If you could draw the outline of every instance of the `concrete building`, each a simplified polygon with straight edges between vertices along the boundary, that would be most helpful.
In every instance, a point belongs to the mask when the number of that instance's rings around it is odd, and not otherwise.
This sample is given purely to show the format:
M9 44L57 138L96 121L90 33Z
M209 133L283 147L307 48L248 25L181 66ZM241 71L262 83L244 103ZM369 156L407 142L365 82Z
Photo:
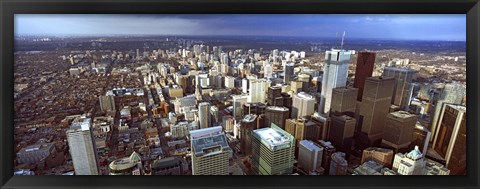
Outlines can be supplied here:
M331 122L329 132L329 139L336 148L338 150L349 154L352 148L354 138L354 133L356 121L354 118L347 115L340 114L334 115L334 112L331 116Z
M334 88L332 92L332 97L331 112L338 113L343 113L351 117L355 117L356 101L357 96L358 92L358 89L354 88L342 87L338 88Z
M332 154L331 159L329 174L330 175L347 175L347 171L348 163L346 159L345 158L345 153L341 152L336 152Z
M115 105L114 96L99 96L99 100L101 111L106 112L115 112L116 110Z
M299 150L298 163L299 167L303 169L305 172L310 173L321 169L322 160L323 154L323 147L309 140L303 140L299 142Z
M315 110L315 99L313 96L303 92L301 92L293 96L292 103L291 117L294 118L301 118L305 116L313 114Z
M72 159L75 172L76 175L99 175L99 170L97 160L96 148L92 132L91 125L91 119L84 117L79 117L74 119L70 127L66 132L69 149Z
M373 147L366 148L368 149L363 150L362 156L361 163L372 160L381 164L386 167L391 167L393 160L394 154L393 150L389 149Z
M188 166L187 160L181 157L166 157L168 158L155 159L151 165L152 175L185 175L187 174L189 169Z
M322 80L322 85L321 96L319 105L318 110L319 113L324 113L328 114L331 108L332 92L334 88L345 87L346 85L348 73L348 68L350 60L351 55L351 51L346 51L342 49L333 49L329 51L326 51L325 55L324 70Z
M388 114L382 139L382 145L383 145L389 148L393 148L397 153L401 149L408 147L411 142L412 142L412 138L415 126L417 122L417 116L404 111L398 111L396 112L392 112Z
M358 88L357 102L358 101L362 101L362 97L365 83L365 81L368 77L372 77L373 70L374 68L375 58L376 54L372 52L359 52L357 56L357 61L355 73L355 77L353 87Z
M360 109L360 115L358 121L360 125L361 130L366 136L366 138L359 138L357 141L361 147L361 149L372 146L377 143L381 143L381 139L383 135L385 125L390 106L391 100L391 93L393 90L395 83L394 78L375 77L371 77L366 79L365 86Z
M228 175L229 158L231 155L232 151L229 146L225 135L222 130L222 126L218 126L214 127L195 130L190 132L192 155L192 175Z
M37 144L31 145L21 149L21 150L17 152L17 161L19 164L28 163L32 164L36 164L45 159L50 157L56 153L56 151L54 143L44 143L42 142Z
M255 174L260 175L287 175L292 173L293 169L294 155L294 151L295 145L293 136L273 124L272 127L270 127L259 129L253 131L252 156L252 168Z
M293 81L294 75L294 62L289 62L285 64L284 71L284 83L286 84L290 84L291 81Z
M444 105L443 111L440 116L440 120L438 128L436 132L436 136L433 143L433 149L446 162L446 167L450 170L452 175L462 175L466 174L466 146L467 148L466 139L466 126L467 128L466 119L466 107L461 105L445 104Z
M419 148L422 152L422 154L427 154L427 150L430 143L430 140L431 132L423 126L421 126L417 121L417 123L413 132L412 141L412 142L409 147L412 148L414 148L414 146L419 146Z
M392 169L395 171L400 175L423 175L425 164L424 157L419 150L417 145L415 149L406 154L399 153L395 154L393 165Z
M266 99L267 87L267 81L264 79L259 79L255 80L248 80L250 81L250 85L249 98L248 102L252 102L265 103Z
M134 151L131 155L126 157L115 160L110 163L108 167L109 169L109 175L141 175L142 164L141 157L139 154Z
M243 110L243 106L248 100L248 95L232 95L233 105L233 115L236 120L238 120L242 118Z
M206 102L201 102L203 103L199 103L198 108L199 126L201 129L211 127L212 125L212 120L210 112L210 103Z
M324 148L323 152L322 163L322 167L323 167L325 171L324 173L325 175L329 175L331 162L332 160L332 155L336 152L336 148L331 144L331 142L321 140L317 142L319 143L319 145Z
M268 106L265 111L265 127L268 127L273 123L283 129L285 129L285 121L290 117L289 114L289 109L285 107L269 106Z
M392 95L391 103L395 105L400 107L400 109L404 110L408 110L408 108L410 104L412 96L413 88L412 82L414 77L415 77L416 71L412 69L395 67L385 67L383 72L382 75L384 77L394 77L395 79L395 87L393 92Z

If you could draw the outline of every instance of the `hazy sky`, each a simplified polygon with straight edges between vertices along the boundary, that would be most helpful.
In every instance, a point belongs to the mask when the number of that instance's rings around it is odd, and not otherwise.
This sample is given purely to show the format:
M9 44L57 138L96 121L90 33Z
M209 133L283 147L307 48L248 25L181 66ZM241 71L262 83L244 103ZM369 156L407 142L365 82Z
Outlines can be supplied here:
M226 35L288 36L335 37L336 31L340 34L346 30L346 37L353 38L406 39L443 40L466 41L466 18L465 14L408 15L390 14L364 15L346 14L340 15L328 14L320 15L306 14L300 15L288 14L278 15L267 14L263 15L239 14L221 15L223 14L169 15L138 15L86 14L82 15L76 14L63 15L59 14L16 14L15 19L15 35L43 35L66 36L95 35Z

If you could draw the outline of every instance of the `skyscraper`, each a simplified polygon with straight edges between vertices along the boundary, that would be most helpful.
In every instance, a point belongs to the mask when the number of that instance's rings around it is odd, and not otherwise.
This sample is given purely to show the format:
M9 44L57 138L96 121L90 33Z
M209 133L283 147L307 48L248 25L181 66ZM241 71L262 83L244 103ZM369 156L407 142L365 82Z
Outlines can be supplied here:
M461 105L445 104L439 119L440 120L439 125L436 131L436 136L433 144L433 148L446 162L446 167L451 170L451 174L455 175L466 174L466 126L466 107Z
M347 115L339 114L335 114L337 115L332 114L331 117L331 122L329 132L329 139L336 148L341 151L347 153L349 153L352 147L355 127L356 121L354 118Z
M199 103L198 107L199 125L201 129L211 127L212 125L210 110L210 103L206 102L201 102L203 103Z
M191 145L192 153L192 175L228 175L229 158L231 151L224 133L222 131L222 126L217 126L215 127L195 130L190 132Z
M285 64L284 71L284 83L286 84L290 84L291 81L293 81L294 75L294 63L292 62L288 62Z
M267 85L267 81L263 79L258 79L256 80L250 80L249 103L250 102L254 102L265 103L266 99Z
M285 129L285 122L289 117L289 109L285 107L272 106L268 106L265 111L265 127L270 127L271 123L273 123L283 129Z
M247 104L248 96L249 95L232 95L233 105L233 115L236 120L238 120L242 118L243 111L243 106L246 102Z
M356 99L357 95L359 91L359 89L353 88L341 87L339 88L334 88L332 92L332 99L331 112L343 113L351 117L355 117Z
M417 116L404 111L398 111L396 112L392 112L388 114L382 139L382 144L388 147L395 149L395 152L398 152L400 149L408 147L412 141L413 133L415 126L417 122Z
M294 94L291 113L291 117L294 118L301 118L307 115L310 115L314 113L315 98L307 93L301 92L295 95Z
M423 175L423 172L425 165L424 155L419 151L418 146L415 146L415 149L406 154L399 153L395 154L395 156L392 168L393 170L398 172L398 174L403 175Z
M432 121L431 126L429 129L432 133L430 140L432 143L436 134L435 131L436 131L439 124L439 119L440 115L443 111L444 104L462 104L463 97L466 95L466 87L464 84L456 83L448 83L450 84L445 84L445 85L439 98L438 102L436 103Z
M256 175L282 175L291 174L293 170L294 154L294 149L295 145L293 136L273 124L272 127L269 127L256 130L253 131L252 156L252 168Z
M70 127L66 132L69 149L72 159L75 172L76 175L99 175L99 166L98 168L96 149L91 127L91 119L84 117L77 117L72 123Z
M318 113L330 113L332 95L332 91L334 88L347 86L346 85L348 73L348 67L350 60L351 52L349 51L334 49L330 51L326 51L325 56L324 69L322 81L322 86L320 102L318 109Z
M308 173L321 169L322 158L323 154L323 147L322 147L315 143L309 140L303 140L299 142L299 149L298 164L300 168L301 168Z
M114 96L99 96L99 99L101 111L106 112L115 112L116 108L115 107Z
M357 62L356 66L355 77L353 87L358 88L358 92L357 99L358 101L362 101L362 97L366 78L371 77L373 72L376 54L372 52L359 52L357 56Z
M336 149L335 148L331 143L326 141L320 140L319 143L321 147L323 147L324 151L323 149L322 166L324 168L326 176L327 175L328 175L330 171L331 160L332 158L332 154L335 153Z
M241 129L241 134L240 147L242 152L246 155L251 155L252 153L252 131L257 128L257 115L253 114L247 114L241 121L241 126L240 131Z
M412 96L413 88L412 81L416 73L416 71L411 69L406 68L390 67L385 67L382 76L387 77L394 77L395 79L395 87L393 92L392 95L391 103L395 105L400 107L400 109L404 110L408 110Z
M368 138L368 143L365 147L369 147L373 145L373 143L380 143L384 131L384 127L386 122L387 115L389 111L391 100L391 96L395 83L394 78L376 77L371 77L366 79L364 91L362 99L361 107L360 112L359 121L361 125L361 132L365 133Z

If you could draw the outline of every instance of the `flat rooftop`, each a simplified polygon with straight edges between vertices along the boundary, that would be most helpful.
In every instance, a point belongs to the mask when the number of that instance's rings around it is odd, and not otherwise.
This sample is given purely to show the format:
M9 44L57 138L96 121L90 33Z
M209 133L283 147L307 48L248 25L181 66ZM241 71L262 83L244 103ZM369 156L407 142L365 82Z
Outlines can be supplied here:
M272 147L288 144L290 144L290 140L289 137L278 131L274 129L270 128L264 128L256 130L255 130L252 132L258 136L269 145Z

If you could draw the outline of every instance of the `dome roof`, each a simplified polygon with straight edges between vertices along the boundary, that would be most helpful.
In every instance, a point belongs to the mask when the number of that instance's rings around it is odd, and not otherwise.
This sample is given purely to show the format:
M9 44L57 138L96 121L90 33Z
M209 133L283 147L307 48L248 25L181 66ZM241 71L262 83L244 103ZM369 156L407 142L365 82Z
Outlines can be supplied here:
M414 159L412 160L417 160L423 157L423 155L419 150L418 146L416 146L414 147L416 148L407 154L407 158Z

